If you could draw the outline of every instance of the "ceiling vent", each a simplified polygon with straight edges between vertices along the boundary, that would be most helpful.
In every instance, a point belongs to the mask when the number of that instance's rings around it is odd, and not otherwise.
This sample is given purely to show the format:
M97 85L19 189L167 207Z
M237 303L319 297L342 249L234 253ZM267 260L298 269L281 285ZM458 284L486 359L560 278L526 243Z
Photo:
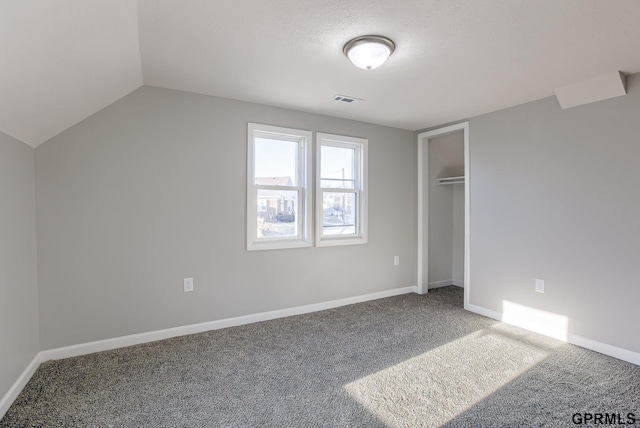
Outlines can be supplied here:
M354 104L359 103L365 101L362 99L358 99L358 98L341 95L335 95L333 98L334 101L337 101L349 104Z

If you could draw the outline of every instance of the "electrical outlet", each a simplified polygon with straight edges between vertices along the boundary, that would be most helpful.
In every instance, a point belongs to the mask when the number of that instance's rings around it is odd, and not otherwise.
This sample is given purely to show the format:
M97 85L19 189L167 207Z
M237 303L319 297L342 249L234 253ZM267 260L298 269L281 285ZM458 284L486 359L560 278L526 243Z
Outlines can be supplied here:
M394 256L394 266L399 266L400 263L399 256Z
M535 291L540 293L544 293L544 280L540 279L535 279Z
M184 281L183 286L184 292L192 292L194 288L194 285L193 278L184 278Z

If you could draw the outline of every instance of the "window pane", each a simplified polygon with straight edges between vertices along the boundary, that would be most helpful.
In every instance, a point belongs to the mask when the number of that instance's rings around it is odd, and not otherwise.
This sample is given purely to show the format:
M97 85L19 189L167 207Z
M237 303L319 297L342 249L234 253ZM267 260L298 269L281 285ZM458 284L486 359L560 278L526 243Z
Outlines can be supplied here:
M321 146L321 187L328 188L346 188L351 189L355 188L355 149L329 146Z
M279 140L256 137L255 140L255 169L254 174L255 180L255 184L262 185L291 186L297 186L297 167L299 143L294 141Z
M298 191L267 190L257 189L257 238L290 237L298 237L298 214L299 210Z
M355 193L323 192L323 230L322 232L324 236L339 235L351 235L356 234L357 202Z

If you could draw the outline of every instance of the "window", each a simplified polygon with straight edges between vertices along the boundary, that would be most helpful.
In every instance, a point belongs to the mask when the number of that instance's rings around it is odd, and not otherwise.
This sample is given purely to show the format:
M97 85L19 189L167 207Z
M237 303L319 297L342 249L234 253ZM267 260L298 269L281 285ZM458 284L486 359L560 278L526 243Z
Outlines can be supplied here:
M247 250L255 250L306 247L311 246L309 229L311 222L311 196L307 186L311 181L311 132L249 123L248 127L247 196Z
M367 139L317 133L316 160L316 246L324 246L362 244L367 242Z

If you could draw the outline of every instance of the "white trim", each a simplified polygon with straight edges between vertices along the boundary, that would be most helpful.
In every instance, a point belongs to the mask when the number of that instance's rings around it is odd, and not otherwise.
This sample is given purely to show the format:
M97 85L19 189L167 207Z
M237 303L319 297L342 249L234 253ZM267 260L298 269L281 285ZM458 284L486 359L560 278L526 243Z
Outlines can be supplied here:
M0 400L0 419L2 419L10 407L31 378L41 363L40 354L38 352L29 364L23 371L4 396Z
M640 353L636 352L597 341L569 333L566 342L580 347L606 355L640 366ZM503 320L502 313L494 311L475 305L469 304L465 304L465 309L480 315L513 325ZM534 331L532 329L523 327L519 325L519 327L529 331ZM545 335L538 331L534 332Z
M399 295L419 292L419 286L411 286L394 289L291 308L220 320L149 332L41 351L36 355L7 392L0 400L0 418L1 420L42 362L79 356L97 352L110 350L175 337L269 320L309 313ZM570 334L568 339L569 343L625 361L635 364L640 366L640 353L617 347L579 336ZM502 315L498 312L475 305L465 303L464 309L477 314L501 321Z
M464 289L464 305L470 305L470 295L471 291L470 286L471 281L470 264L471 247L470 244L471 224L470 219L470 188L470 146L469 123L468 121L463 124L464 134L464 150L465 192L465 215L464 219L465 223L465 233L464 237L465 241L464 248L464 281L463 285Z
M423 160L423 156L428 156L428 150L424 151L424 144L421 143L421 138L419 134L417 146L418 172L418 183L417 190L418 194L417 225L417 234L418 238L417 243L417 285L420 294L424 294L428 292L428 286L426 291L424 288L423 281L423 264L425 257L425 249L423 244L424 224L424 213L426 208L428 213L428 198L423 198L424 190L424 181ZM426 255L428 258L428 245L426 251ZM425 208L425 202L427 206ZM428 159L426 163L428 164Z
M424 187L424 178L428 173L428 150L426 150L429 139L462 130L464 141L464 166L465 204L464 267L464 306L469 305L470 293L470 179L470 152L469 123L468 121L420 133L417 138L418 152L418 215L417 282L420 294L428 293L428 241L429 232L428 227L428 186ZM427 263L426 270L423 266L425 259Z
M59 348L48 350L41 352L41 361L53 360L72 357L109 350L181 336L254 323L303 314L389 297L418 291L416 286L393 289L318 303L231 318L207 322L137 334L91 342Z
M430 282L428 285L429 289L438 288L439 288L451 285L460 287L464 287L464 281L455 280L451 279L447 279L447 280L438 281L434 282Z
M276 319L319 311L404 294L417 293L418 286L410 286L329 301L226 319L165 329L85 343L42 351L37 354L8 391L0 400L0 419L2 418L31 378L41 363L47 361L73 357L161 340L175 337Z
M606 355L640 366L640 353L635 352L604 343L593 340L576 335L569 334L568 339L569 343Z
M464 308L466 310L486 317L494 319L501 322L502 317L501 313L494 311L475 305L469 303L465 303Z
M432 282L429 283L428 286L429 289L445 287L446 286L453 285L453 281L450 279L446 279L448 280L444 280Z
M315 182L316 206L315 245L319 247L364 244L368 243L368 139L316 132L316 178ZM357 202L356 215L356 234L341 236L323 236L323 192L346 193L355 193ZM355 149L354 181L354 189L334 189L321 187L321 146L329 146Z
M247 251L298 248L309 247L313 245L310 229L312 224L312 200L311 196L312 170L312 151L313 133L309 131L251 123L248 123L247 130L247 214L246 218L247 226ZM261 186L255 185L254 175L255 159L255 136L270 137L299 143L299 150L297 162L296 181L297 186ZM279 239L257 239L257 190L262 188L294 191L298 191L298 212L296 212L296 219L298 236Z

